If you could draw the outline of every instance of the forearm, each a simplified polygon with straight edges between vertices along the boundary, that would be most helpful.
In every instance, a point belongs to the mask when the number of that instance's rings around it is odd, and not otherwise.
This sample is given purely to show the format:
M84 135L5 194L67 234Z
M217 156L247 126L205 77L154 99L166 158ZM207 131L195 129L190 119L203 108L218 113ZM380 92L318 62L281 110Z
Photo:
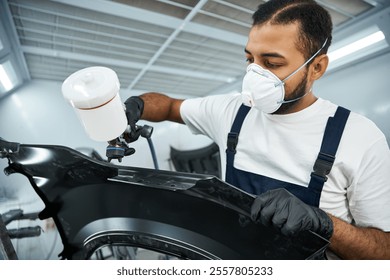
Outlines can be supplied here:
M331 216L333 222L334 230L333 236L330 240L330 249L340 257L344 259L390 259L390 232L386 232L373 228L364 228L353 226L335 217Z
M144 108L143 113L141 117L142 119L154 122L158 122L167 120L176 122L183 123L183 121L180 115L180 107L183 100L178 99L174 99L160 93L150 92L151 93L146 93L140 96L144 102Z

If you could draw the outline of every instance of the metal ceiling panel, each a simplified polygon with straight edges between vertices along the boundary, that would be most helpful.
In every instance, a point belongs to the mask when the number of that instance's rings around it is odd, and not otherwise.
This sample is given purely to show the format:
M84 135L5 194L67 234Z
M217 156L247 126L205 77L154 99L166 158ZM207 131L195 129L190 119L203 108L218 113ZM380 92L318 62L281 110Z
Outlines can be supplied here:
M224 85L226 82L214 80L210 77L210 79L205 79L169 74L159 73L150 71L143 76L137 84L134 89L138 90L142 90L146 88L151 91L164 92L175 94L181 94L197 96L202 96L206 92L211 92Z
M98 65L110 67L117 72L123 89L132 89L199 96L204 96L241 78L245 70L244 48L251 23L252 12L264 1L256 0L118 0L51 0L7 0L10 13L26 63L32 79L44 79L62 82L73 72L86 67ZM330 12L336 29L349 21L354 20L375 9L380 9L380 3L365 0L322 0L318 2Z

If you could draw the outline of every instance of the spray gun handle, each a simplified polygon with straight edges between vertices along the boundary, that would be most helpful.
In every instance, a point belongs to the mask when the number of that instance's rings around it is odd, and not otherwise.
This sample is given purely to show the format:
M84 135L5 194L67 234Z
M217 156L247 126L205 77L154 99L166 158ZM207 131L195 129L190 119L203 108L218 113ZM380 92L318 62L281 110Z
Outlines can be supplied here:
M131 126L128 126L126 130L123 134L123 137L126 142L129 143L136 141L141 136L145 138L150 138L152 134L153 130L153 127L147 125L141 126L135 125L133 130L132 128L131 130Z

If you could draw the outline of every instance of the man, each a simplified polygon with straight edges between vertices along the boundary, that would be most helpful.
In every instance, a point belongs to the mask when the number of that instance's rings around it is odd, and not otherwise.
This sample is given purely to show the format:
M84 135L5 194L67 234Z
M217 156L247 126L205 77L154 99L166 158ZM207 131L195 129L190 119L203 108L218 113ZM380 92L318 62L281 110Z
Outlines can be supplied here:
M306 0L271 0L260 6L253 16L254 21L245 50L248 66L241 95L235 94L183 100L173 99L158 93L147 93L139 97L131 97L126 102L129 123L135 123L141 115L144 120L157 121L168 120L186 124L193 132L207 135L219 145L222 162L226 162L226 181L244 190L258 195L252 207L252 217L255 221L279 228L283 234L292 235L304 230L312 230L330 240L329 258L362 259L390 259L390 152L384 135L373 123L361 116L315 96L312 89L314 82L323 76L328 64L327 50L332 40L332 24L329 14L314 1Z

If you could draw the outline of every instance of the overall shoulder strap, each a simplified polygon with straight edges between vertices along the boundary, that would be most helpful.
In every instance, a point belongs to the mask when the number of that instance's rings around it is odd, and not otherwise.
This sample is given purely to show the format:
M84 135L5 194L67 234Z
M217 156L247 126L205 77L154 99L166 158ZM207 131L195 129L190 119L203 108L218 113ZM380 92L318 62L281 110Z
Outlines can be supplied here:
M252 107L244 106L246 105L241 105L238 111L234 120L230 131L227 138L227 147L226 151L227 159L226 163L227 165L227 170L226 175L228 176L231 167L233 167L235 152L236 154L236 148L240 131L245 118L251 108Z
M321 193L324 184L327 180L327 176L330 172L334 163L337 150L347 121L350 113L350 111L344 108L339 106L336 111L335 115L333 117L329 117L326 127L321 146L320 151L314 165L313 170L311 174L311 179L308 187L314 191Z
M242 105L239 109L232 125L231 130L228 135L227 144L227 152L231 152L235 153L236 152L236 148L238 141L238 137L244 120L251 107L245 106L246 105Z

